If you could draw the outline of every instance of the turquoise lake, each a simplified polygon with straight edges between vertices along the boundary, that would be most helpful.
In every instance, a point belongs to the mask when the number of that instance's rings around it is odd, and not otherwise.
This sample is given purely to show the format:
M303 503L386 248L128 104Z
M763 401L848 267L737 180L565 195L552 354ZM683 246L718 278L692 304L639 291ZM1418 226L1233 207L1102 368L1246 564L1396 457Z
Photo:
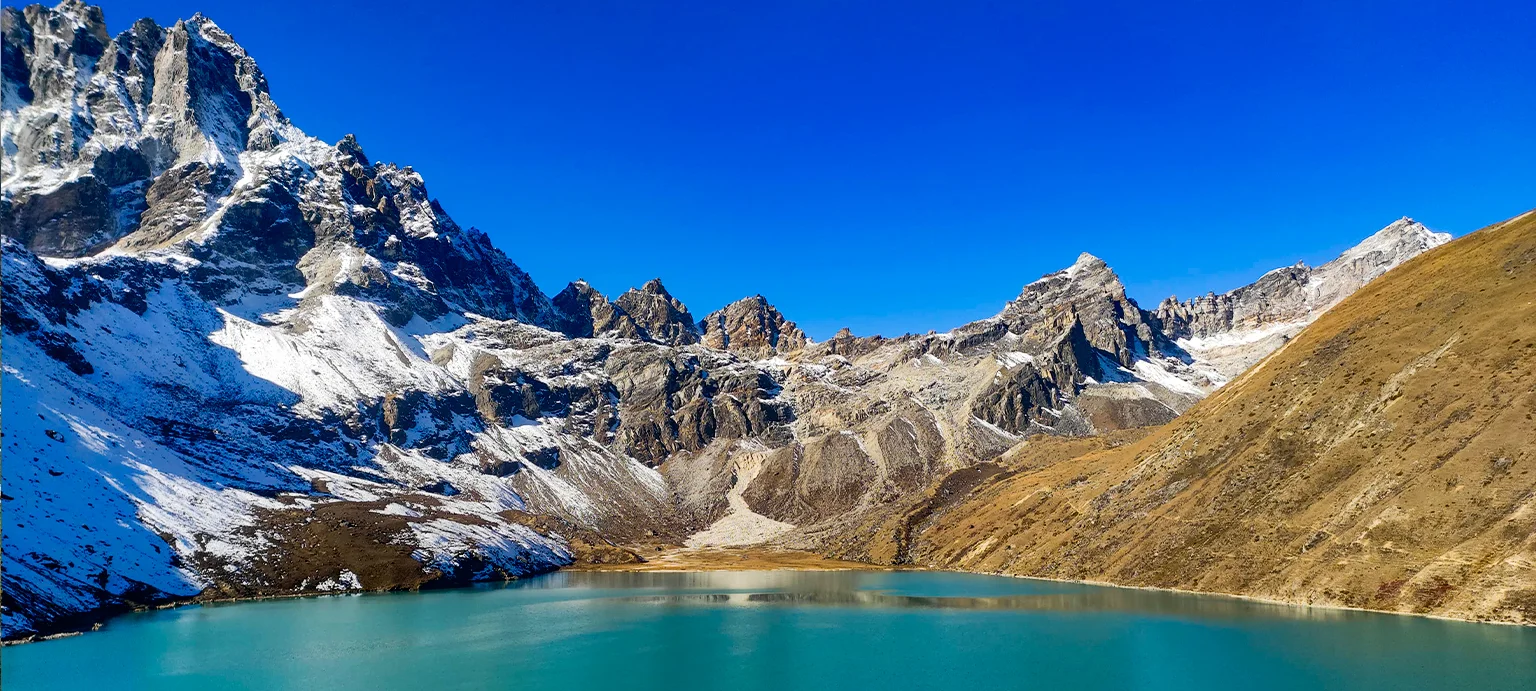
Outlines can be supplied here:
M1231 599L940 572L782 572L556 573L503 585L419 593L353 595L198 606L117 617L96 633L3 649L3 689L572 689L780 691L802 689L1536 689L1536 629L1256 603Z

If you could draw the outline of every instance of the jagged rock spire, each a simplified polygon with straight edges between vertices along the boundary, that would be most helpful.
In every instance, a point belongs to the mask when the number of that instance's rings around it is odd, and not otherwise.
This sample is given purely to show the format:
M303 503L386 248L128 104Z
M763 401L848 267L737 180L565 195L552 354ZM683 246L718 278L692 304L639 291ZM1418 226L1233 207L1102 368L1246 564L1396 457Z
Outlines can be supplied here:
M699 324L702 344L715 348L736 352L755 357L791 353L803 349L808 342L807 336L793 323L789 321L760 294L739 300L706 316Z
M1010 332L1030 339L1036 325L1049 323L1064 312L1071 311L1080 319L1088 341L1123 366L1130 366L1138 355L1153 351L1158 336L1137 304L1129 297L1115 272L1100 258L1086 252L1079 255L1071 266L1043 277L1025 286L1018 298L1010 302L998 316Z
M626 313L639 328L642 338L667 345L686 345L700 342L696 322L683 303L672 296L663 285L660 278L647 281L640 289L630 289L614 301L615 305Z
M584 280L578 279L570 284L552 299L559 321L559 330L569 336L577 338L606 337L641 339L641 331L630 316Z

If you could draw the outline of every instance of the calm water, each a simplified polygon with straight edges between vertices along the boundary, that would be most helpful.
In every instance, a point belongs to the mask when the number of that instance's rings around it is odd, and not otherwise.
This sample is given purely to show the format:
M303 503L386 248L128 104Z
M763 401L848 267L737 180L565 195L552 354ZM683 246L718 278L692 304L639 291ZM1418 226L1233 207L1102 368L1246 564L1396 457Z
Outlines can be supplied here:
M1536 629L1266 605L1234 600L949 573L756 572L752 573L558 573L504 586L413 594L343 596L194 607L120 617L94 634L3 649L3 681L6 691L38 689L652 689L972 689L1536 689Z

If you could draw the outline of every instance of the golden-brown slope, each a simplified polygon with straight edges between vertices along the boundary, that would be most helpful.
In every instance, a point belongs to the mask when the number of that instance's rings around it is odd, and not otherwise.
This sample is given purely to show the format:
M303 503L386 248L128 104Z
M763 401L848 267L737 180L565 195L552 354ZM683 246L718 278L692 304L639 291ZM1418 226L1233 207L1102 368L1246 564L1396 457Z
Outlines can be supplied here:
M1396 268L1335 307L1280 351L1167 426L1134 443L1094 450L1068 461L1035 463L1029 443L998 462L1006 468L957 493L939 491L851 532L835 551L880 561L1257 596L1287 601L1536 623L1536 252L1536 214L1528 214L1459 239ZM1037 446L1058 455L1062 444Z

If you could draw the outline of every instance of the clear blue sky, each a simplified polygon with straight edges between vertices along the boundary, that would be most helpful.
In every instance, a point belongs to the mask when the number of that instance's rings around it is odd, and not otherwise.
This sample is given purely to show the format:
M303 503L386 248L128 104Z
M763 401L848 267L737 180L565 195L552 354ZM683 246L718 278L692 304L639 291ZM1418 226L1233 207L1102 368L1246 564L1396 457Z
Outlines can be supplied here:
M994 313L1025 284L1089 251L1109 261L1144 307L1164 297L1233 288L1278 265L1323 260L1404 214L1458 235L1536 206L1536 3L1199 2L695 2L331 3L310 1L108 0L103 6L114 33L142 15L167 23L200 10L236 37L259 60L279 105L302 129L329 142L354 132L371 158L413 165L458 222L481 227L551 295L579 276L611 295L658 275L699 316L733 299L761 292L818 340L847 325L859 334L941 330Z

